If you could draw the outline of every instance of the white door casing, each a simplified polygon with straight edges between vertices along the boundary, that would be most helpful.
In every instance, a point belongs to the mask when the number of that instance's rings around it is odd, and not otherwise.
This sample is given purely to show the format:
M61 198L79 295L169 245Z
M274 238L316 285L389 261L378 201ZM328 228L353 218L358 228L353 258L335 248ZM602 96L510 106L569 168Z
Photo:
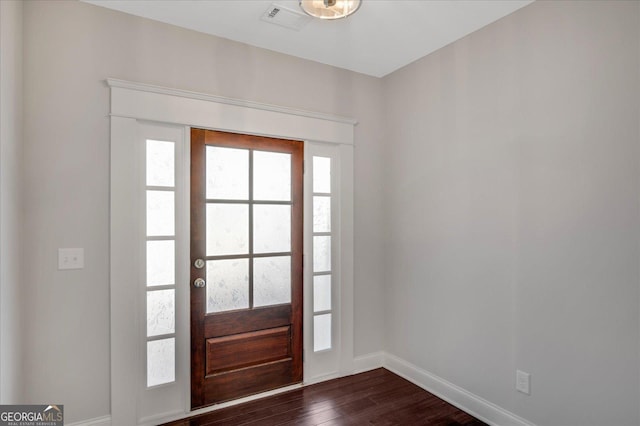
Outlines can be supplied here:
M334 318L336 322L333 352L314 354L311 340L312 312L309 308L312 294L310 267L312 261L308 247L312 239L310 220L312 213L309 187L311 180L305 172L305 242L304 319L305 351L304 380L305 384L353 373L353 153L355 121L347 118L119 80L109 79L107 83L111 91L111 233L110 245L111 345L111 402L112 424L154 424L183 417L189 412L190 373L189 284L189 128L194 127L265 136L304 140L306 164L315 155L332 157L335 192L332 196L334 240L332 253L335 297ZM176 142L176 382L147 390L145 380L146 338L144 272L144 232L140 218L144 217L144 185L142 173L144 166L144 140L154 138Z

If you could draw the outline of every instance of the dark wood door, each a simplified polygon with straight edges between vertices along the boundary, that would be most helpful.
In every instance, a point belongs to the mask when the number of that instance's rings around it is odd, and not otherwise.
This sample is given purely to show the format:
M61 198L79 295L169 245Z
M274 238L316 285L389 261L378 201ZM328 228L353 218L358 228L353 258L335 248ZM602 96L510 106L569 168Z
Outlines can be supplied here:
M303 142L197 129L191 130L191 297L192 409L300 382L302 378L302 270L303 224Z

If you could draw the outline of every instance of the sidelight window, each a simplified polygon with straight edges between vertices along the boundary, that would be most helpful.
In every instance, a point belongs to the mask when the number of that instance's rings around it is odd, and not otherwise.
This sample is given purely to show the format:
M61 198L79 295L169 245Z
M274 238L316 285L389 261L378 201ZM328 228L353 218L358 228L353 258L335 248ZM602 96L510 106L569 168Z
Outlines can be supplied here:
M313 161L313 283L313 344L314 352L329 350L333 347L332 340L332 314L333 310L332 297L332 267L331 263L332 251L331 202L331 158L326 157L314 156Z
M146 169L146 338L146 386L150 387L175 382L176 352L175 348L176 326L176 306L175 287L176 283L175 202L175 143L171 141L148 140L145 145Z

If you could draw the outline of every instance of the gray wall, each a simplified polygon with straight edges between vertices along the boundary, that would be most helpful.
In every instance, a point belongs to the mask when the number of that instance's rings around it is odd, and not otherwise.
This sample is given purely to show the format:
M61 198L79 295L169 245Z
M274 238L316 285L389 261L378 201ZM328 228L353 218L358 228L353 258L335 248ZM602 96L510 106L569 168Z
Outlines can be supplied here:
M386 348L390 352L541 426L635 425L639 423L639 208L639 54L640 4L636 2L549 2L539 1L384 78L386 129L385 241L386 297ZM531 373L532 396L515 393L515 368Z
M22 363L22 330L21 313L22 309L20 273L21 188L22 142L22 3L18 1L0 1L0 372L0 404L7 404L19 402L21 397Z
M382 254L381 250L382 206L380 188L382 181L382 84L381 80L85 4L65 1L29 1L25 3L25 207L25 252L31 258L23 273L29 313L26 325L26 393L30 402L63 401L69 422L109 414L109 290L108 271L109 203L109 93L103 79L111 77L341 115L357 117L355 158L356 214L355 350L357 356L382 349ZM57 271L57 247L85 247L85 270Z

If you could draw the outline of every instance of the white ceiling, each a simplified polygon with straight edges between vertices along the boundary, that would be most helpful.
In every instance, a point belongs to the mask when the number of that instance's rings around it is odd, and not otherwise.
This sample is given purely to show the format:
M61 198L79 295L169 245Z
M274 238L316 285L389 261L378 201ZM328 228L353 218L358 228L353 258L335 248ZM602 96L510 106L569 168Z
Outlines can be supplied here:
M290 10L299 11L298 0L85 0L86 2L194 30L377 77L382 77L531 3L531 0L364 0L360 10L347 19L332 21L311 20L305 27L298 31L265 22L260 19L272 3Z

